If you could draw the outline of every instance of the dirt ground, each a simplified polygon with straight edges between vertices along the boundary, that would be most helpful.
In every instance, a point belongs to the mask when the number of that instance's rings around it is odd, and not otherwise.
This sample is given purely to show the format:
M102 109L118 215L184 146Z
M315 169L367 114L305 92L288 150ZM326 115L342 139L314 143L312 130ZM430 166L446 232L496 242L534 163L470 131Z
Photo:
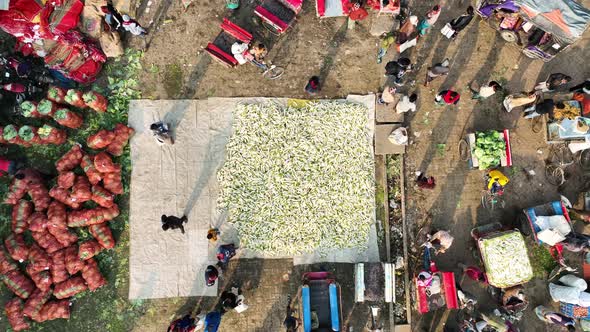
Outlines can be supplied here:
M509 114L501 108L501 95L482 101L472 101L466 85L473 80L483 83L493 79L502 82L509 92L528 90L552 72L568 73L577 83L590 75L590 69L586 63L590 34L548 63L533 61L523 56L516 47L507 44L484 22L476 18L455 41L449 41L437 32L444 23L459 15L470 2L466 1L447 1L437 25L408 55L418 67L408 80L416 79L416 86L407 85L401 92L417 91L419 98L418 112L405 116L410 129L411 143L406 153L407 212L410 240L422 224L431 222L433 227L450 230L456 238L451 251L434 259L441 269L458 271L456 263L474 264L475 260L469 231L475 225L496 221L510 225L519 209L557 199L560 192L572 199L577 195L582 174L576 171L564 186L557 188L544 181L543 160L549 152L542 133L535 134L518 109ZM224 10L224 0L199 0L184 11L181 3L158 0L144 1L137 4L139 21L151 31L145 42L144 71L141 78L144 97L154 99L247 96L304 97L303 87L310 76L319 75L322 83L321 98L343 97L348 94L378 92L384 82L384 64L398 55L391 49L380 66L375 62L378 38L369 34L372 16L349 31L344 18L320 19L316 17L313 1L306 1L297 23L281 38L271 38L249 13L257 1L242 0L242 8L234 13ZM231 313L225 316L220 331L280 331L287 295L297 289L302 268L293 268L289 261L251 261L236 262L226 284L243 283L250 309L242 315ZM511 181L506 191L507 208L492 214L481 208L482 172L468 169L467 164L458 158L458 141L470 130L511 129L514 167L507 171ZM258 70L249 64L230 70L212 61L203 49L220 31L219 24L225 15L254 33L256 38L272 47L268 59L287 70L279 80L271 81L262 79ZM194 308L199 302L205 311L214 304L212 299L153 300L151 308L137 324L136 331L162 331L172 318ZM532 314L532 308L540 304L549 304L546 282L536 278L527 285L531 301L521 331L550 330ZM351 301L351 270L330 266L342 277L345 317L355 317L346 320L355 332L362 330L367 312L357 312ZM429 315L413 315L413 324L416 331L442 331L446 324L453 331L454 313L439 311ZM447 57L451 59L451 74L438 79L428 89L422 86L427 67ZM461 102L456 107L436 107L433 102L434 94L449 87L463 94ZM432 191L420 191L413 187L413 175L418 169L436 177L437 187ZM478 295L485 310L493 305L484 291L470 281L460 280L465 289ZM413 12L423 16L431 2L409 2ZM525 168L537 174L530 179L523 173Z

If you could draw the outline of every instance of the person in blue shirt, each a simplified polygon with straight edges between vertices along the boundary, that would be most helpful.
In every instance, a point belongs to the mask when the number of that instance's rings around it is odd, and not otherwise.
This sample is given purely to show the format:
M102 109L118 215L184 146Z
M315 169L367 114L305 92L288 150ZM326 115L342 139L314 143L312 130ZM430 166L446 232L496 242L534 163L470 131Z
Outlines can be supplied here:
M204 332L217 332L219 328L221 320L221 313L217 311L212 311L207 314L205 318L204 327Z

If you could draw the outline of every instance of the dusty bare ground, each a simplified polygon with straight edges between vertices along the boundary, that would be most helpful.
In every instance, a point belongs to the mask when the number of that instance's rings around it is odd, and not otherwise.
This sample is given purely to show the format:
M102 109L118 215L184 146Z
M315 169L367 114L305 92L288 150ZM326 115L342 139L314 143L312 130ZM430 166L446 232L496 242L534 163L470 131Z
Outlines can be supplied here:
M414 74L418 82L415 87L406 86L403 91L417 90L419 97L419 110L406 118L411 130L412 141L406 157L406 183L413 184L413 171L422 170L437 177L437 188L432 191L418 191L410 185L408 189L408 218L410 239L427 218L436 227L451 230L457 239L450 251L435 259L440 268L457 271L457 262L475 263L469 231L474 225L498 220L509 224L519 209L557 198L560 191L572 199L577 193L578 173L562 188L555 188L544 181L542 161L548 150L541 134L534 134L517 110L507 113L501 109L500 95L481 102L472 101L466 85L474 79L481 83L494 79L504 82L508 90L514 92L531 89L534 83L557 71L570 74L576 82L589 76L590 70L584 61L588 56L588 36L548 64L524 58L518 49L507 44L484 22L477 19L452 43L437 32L443 24L460 13L468 5L468 1L453 1L443 6L443 14L435 28L409 54L419 67ZM147 0L138 5L138 16L141 22L150 28L141 80L145 97L157 99L176 98L203 98L211 96L257 96L304 97L303 88L309 76L318 75L323 79L321 97L334 98L353 93L378 92L384 81L384 63L396 56L392 50L380 66L375 61L378 39L369 34L370 20L363 21L353 30L347 30L345 19L317 19L312 1L307 1L296 25L285 35L278 39L270 37L249 14L254 4L252 0L243 0L241 9L234 14L224 10L224 0L199 0L185 11L180 2L153 0L148 14ZM278 331L282 318L287 294L296 290L301 271L292 269L290 262L253 262L238 263L227 283L246 283L246 296L254 305L243 315L230 314L224 318L221 331ZM469 169L457 156L458 140L470 130L511 128L515 167L508 171L511 181L506 193L508 204L506 210L493 214L481 209L480 198L483 182L481 172ZM222 17L229 16L271 47L269 59L286 69L284 76L276 81L263 80L256 68L247 64L230 70L212 61L203 51L204 46L218 34ZM200 299L151 300L152 307L137 325L137 331L163 330L173 316L190 310ZM452 313L440 311L430 315L412 317L417 330L441 331L446 321L452 327L454 320ZM453 59L451 75L434 82L430 88L421 87L428 66L446 57ZM433 101L436 91L452 87L464 95L458 107L435 107ZM535 280L530 283L531 307L548 303L545 281ZM528 311L525 331L545 330L545 326ZM492 305L482 290L469 281L463 281L464 288L481 296L484 307ZM430 3L416 2L410 5L415 13L422 15ZM361 331L367 312L357 313L354 330ZM522 168L534 169L537 175L528 181ZM353 291L350 282L343 274L344 293ZM213 299L202 301L203 310L213 307ZM355 311L350 300L345 309L348 314ZM281 282L283 274L291 274L288 282Z

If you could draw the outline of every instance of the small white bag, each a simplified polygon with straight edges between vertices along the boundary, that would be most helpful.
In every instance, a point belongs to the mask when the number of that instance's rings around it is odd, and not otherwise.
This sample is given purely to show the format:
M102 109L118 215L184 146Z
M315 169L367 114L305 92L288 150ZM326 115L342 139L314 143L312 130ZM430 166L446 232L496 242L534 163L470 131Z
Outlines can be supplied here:
M446 37L449 39L452 37L455 32L456 31L452 29L450 23L448 23L441 29L441 33Z
M388 136L388 140L393 144L400 145L407 145L408 141L408 136L407 131L405 127L399 127L391 132L392 133Z

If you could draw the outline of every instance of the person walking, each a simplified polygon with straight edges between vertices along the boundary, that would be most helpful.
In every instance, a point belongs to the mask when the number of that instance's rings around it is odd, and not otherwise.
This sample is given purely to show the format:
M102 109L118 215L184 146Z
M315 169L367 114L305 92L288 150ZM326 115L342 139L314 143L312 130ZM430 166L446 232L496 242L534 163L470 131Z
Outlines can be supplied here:
M175 216L169 216L163 215L161 216L162 228L165 232L169 229L180 229L183 235L185 232L183 224L188 222L186 221L188 221L187 217L183 215L181 218L179 218Z
M460 99L460 94L457 92L450 90L444 90L440 92L439 92L435 98L435 102L441 105L444 104L451 105L457 105Z
M377 62L378 64L382 63L382 59L386 54L390 46L395 43L395 38L394 33L390 32L382 35L381 39L380 46L377 56Z
M386 64L385 68L386 72L385 76L389 76L393 78L395 84L399 86L403 85L402 80L406 73L412 71L412 65L410 59L403 57L397 60L391 61Z
M449 23L451 28L454 32L451 38L455 39L459 32L466 28L472 20L474 16L474 10L472 6L469 6L464 14L453 20Z
M535 308L535 313L539 319L548 323L556 325L567 328L569 332L575 332L575 320L562 314L551 311L547 308L541 305Z
M450 63L449 59L445 59L440 63L438 63L428 68L427 74L424 86L428 87L429 83L435 79L436 78L441 76L445 76L449 74L450 69L449 67Z
M137 36L143 36L147 35L147 31L135 20L131 19L128 15L122 15L123 22L122 25L125 31L129 31L132 35Z
M417 94L413 93L413 94L408 97L405 94L397 104L396 107L396 113L401 114L410 111L415 113L416 109Z
M210 228L207 233L207 239L212 242L216 242L218 239L218 237L220 234L221 233L218 228Z
M286 316L283 322L283 325L287 332L295 332L298 328L300 324L299 320L293 316L293 311L291 307L291 304L292 300L291 296L288 296L287 303L286 312Z
M502 88L499 83L495 81L491 81L486 85L480 87L476 81L473 81L469 86L472 93L472 99L484 99L488 98L494 94Z
M534 90L544 92L551 92L557 89L561 89L562 87L570 82L572 78L570 76L560 73L553 73L549 75L547 80L539 83L535 86Z
M426 17L421 20L417 27L418 32L421 36L425 35L431 27L435 24L439 17L441 12L441 9L439 5L435 5L426 15Z
M396 42L396 48L399 53L403 53L407 49L412 47L416 45L418 37L416 31L416 27L418 23L418 17L413 15L407 19L399 29L398 36Z
M152 132L152 134L155 138L159 145L162 145L167 144L172 145L174 144L174 140L168 124L160 121L150 125L150 129Z

